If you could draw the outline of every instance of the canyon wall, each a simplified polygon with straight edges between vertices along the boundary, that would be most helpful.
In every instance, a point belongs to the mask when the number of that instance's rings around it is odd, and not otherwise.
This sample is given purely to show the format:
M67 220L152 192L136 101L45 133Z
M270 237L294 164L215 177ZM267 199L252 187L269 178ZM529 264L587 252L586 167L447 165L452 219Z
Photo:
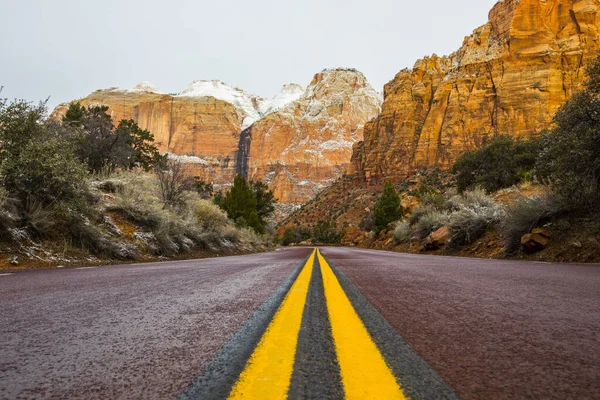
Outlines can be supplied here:
M311 199L321 190L332 183L345 172L351 158L353 145L363 139L363 128L365 123L379 114L381 101L380 95L371 87L363 74L353 69L338 69L325 70L315 75L302 97L281 109L260 119L243 133L241 167L249 178L263 180L269 184L280 201L301 204Z
M97 91L78 101L85 106L102 104L109 107L109 112L115 124L122 119L134 119L142 129L148 129L155 137L155 143L161 152L170 153L189 165L190 172L204 180L218 185L231 183L236 173L236 162L241 126L246 115L229 102L208 96L199 97L175 96L160 93L148 85L141 84L133 90L110 89ZM68 105L63 103L54 110L53 116L58 117L66 112Z
M97 91L78 101L85 106L102 104L109 107L109 112L115 123L123 119L132 119L155 135L155 143L161 152L188 165L190 173L216 185L217 189L232 182L236 173L240 172L248 178L263 180L270 185L279 201L302 205L345 172L351 158L353 145L363 139L363 125L379 114L382 98L369 84L363 74L353 69L325 69L317 74L306 89L296 84L285 85L279 94L268 101L217 81L196 81L179 94L163 94L146 81L130 90L114 88ZM69 104L62 104L53 111L53 118L60 118L67 110Z
M348 173L370 182L376 182L388 179L399 180L421 169L438 168L447 170L464 151L482 146L490 136L501 134L507 134L518 137L532 135L550 126L553 114L585 81L585 65L599 50L600 5L598 0L504 0L497 3L489 14L489 22L466 37L462 46L458 51L446 57L431 56L417 61L412 70L402 70L384 87L384 100L381 114L364 127L364 141L355 146Z

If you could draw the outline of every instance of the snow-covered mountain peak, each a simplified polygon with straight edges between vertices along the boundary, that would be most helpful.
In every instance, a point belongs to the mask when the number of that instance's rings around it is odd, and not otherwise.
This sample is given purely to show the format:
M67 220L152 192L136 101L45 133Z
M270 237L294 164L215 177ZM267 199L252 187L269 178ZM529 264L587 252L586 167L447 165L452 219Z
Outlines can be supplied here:
M133 88L132 91L140 92L144 92L159 93L159 94L163 93L154 86L151 82L147 81L142 81Z
M259 108L260 114L265 115L277 111L284 108L289 104L299 99L303 96L305 90L300 84L291 83L283 86L280 92L270 100L266 100L262 102Z
M217 80L195 80L187 88L178 94L178 96L185 97L213 97L220 100L228 102L232 104L246 115L242 125L242 130L248 127L262 116L257 109L256 105L259 98L248 93L238 88L235 88Z

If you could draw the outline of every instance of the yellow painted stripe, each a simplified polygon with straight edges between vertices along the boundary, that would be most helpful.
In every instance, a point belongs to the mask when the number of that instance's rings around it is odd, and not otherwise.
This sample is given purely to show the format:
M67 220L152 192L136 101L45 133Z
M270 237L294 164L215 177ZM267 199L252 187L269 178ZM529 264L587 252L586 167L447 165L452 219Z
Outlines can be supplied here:
M244 370L230 393L229 399L286 399L291 379L299 333L316 251L315 249L311 255L283 301L249 360Z
M343 384L346 399L406 399L395 378L353 307L330 267L318 250L317 253L323 279L327 306Z

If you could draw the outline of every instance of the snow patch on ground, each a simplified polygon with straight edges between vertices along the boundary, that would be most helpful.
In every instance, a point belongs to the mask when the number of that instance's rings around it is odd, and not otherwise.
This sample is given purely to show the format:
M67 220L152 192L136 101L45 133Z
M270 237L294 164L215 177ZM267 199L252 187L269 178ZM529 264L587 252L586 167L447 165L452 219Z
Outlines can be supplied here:
M216 163L218 164L218 160L211 157L202 157L186 155L178 155L171 153L166 152L166 154L169 159L175 160L183 163L190 164L200 164L206 166L212 165Z

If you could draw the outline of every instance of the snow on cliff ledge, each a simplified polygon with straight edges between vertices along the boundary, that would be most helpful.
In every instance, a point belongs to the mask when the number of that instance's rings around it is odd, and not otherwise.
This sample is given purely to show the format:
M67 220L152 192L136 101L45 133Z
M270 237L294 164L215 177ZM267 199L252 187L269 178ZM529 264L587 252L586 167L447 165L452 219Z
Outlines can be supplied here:
M243 121L241 129L245 129L261 117L260 113L257 109L255 104L262 100L240 89L232 87L220 81L212 80L213 81L200 80L192 82L185 90L178 94L178 96L185 97L205 97L209 96L224 101L228 102L244 113L246 116Z
M284 85L280 93L275 96L270 100L263 101L259 107L259 111L260 111L262 115L266 115L272 112L274 112L286 107L289 104L299 99L303 96L305 89L301 86L297 84L292 83L290 84Z

